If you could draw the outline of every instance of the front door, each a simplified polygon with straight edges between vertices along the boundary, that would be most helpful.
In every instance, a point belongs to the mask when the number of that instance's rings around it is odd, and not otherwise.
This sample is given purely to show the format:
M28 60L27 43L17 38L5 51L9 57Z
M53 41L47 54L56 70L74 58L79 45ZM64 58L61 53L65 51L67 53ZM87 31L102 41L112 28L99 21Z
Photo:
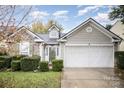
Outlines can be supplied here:
M52 47L49 47L49 62L50 62L55 59L56 59L56 48L54 46L50 46Z

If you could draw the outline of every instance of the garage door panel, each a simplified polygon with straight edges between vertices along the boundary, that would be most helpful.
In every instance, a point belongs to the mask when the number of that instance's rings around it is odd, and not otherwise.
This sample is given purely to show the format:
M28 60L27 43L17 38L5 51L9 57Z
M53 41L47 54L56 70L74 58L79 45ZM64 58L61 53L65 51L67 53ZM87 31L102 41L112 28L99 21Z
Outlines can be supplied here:
M66 46L65 51L65 57L64 64L65 62L64 66L67 67L112 67L114 66L113 57L113 47L111 46L89 46L91 47L85 46Z
M87 47L84 47L82 50L81 47L76 48L76 51L74 48L66 47L66 54L68 55L65 56L66 58L65 57L66 61L66 66L69 67L74 67L72 66L78 67L85 66L89 65L85 62L88 61L88 55L86 54L87 50ZM72 61L73 59L73 63ZM82 59L82 57L83 57L83 58ZM84 63L83 64L83 62L84 62ZM80 65L79 66L79 64L80 64Z

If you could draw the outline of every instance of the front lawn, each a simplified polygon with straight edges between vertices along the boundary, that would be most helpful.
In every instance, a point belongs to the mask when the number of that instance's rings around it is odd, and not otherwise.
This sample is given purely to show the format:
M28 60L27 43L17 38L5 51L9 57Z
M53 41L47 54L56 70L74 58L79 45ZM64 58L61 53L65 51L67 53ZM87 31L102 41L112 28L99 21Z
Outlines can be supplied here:
M60 86L61 78L60 74L61 76L61 72L35 72L37 73L31 72L0 72L0 87L15 88L59 88Z

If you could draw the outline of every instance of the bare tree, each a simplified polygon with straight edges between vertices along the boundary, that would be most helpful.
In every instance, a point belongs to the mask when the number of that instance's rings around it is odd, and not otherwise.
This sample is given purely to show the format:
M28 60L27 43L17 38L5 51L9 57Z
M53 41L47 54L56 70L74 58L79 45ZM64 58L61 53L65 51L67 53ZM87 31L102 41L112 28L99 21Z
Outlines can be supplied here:
M14 32L11 30L15 30L23 24L26 19L26 18L30 12L32 8L32 6L23 6L9 5L0 5L0 32L4 39L8 34L8 30L10 32Z
M10 51L13 47L11 45L14 43L7 41L9 40L8 37L10 35L16 31L17 31L17 30L19 27L28 23L27 20L28 22L28 15L30 12L32 8L32 6L23 6L7 5L0 5L0 52L2 53ZM7 46L7 47L4 46L8 45ZM19 38L18 36L17 38ZM14 42L16 42L15 40Z

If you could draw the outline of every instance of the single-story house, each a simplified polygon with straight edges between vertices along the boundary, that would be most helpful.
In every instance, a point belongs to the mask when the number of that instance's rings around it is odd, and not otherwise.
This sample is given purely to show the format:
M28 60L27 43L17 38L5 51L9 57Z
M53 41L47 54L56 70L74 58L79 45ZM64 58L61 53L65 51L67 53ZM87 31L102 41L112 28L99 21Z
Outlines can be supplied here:
M9 53L12 55L22 54L23 55L29 55L29 56L33 55L37 55L41 56L41 60L45 60L50 62L53 59L63 59L64 61L64 65L65 69L67 67L114 67L114 53L117 49L118 44L120 44L122 39L118 36L112 32L106 29L101 25L97 22L91 18L89 18L89 19L79 25L67 33L65 34L61 33L59 28L55 25L54 25L49 29L47 34L43 34L35 33L31 31L25 27L24 26L19 29L14 33L8 37L7 42L7 43L10 48Z
M119 19L112 27L110 30L111 31L123 39L120 45L118 45L118 51L124 51L124 25Z

